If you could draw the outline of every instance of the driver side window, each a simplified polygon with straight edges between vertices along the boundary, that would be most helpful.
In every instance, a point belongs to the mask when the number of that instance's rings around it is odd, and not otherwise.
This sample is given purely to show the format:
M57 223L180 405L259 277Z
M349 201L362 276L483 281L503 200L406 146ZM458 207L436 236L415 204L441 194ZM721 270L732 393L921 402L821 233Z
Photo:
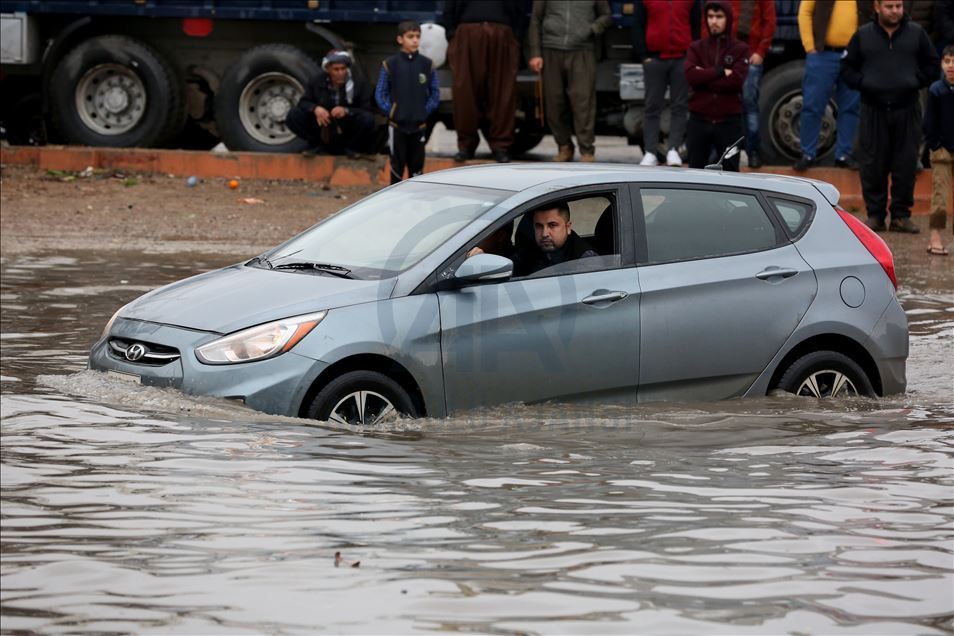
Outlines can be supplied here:
M619 267L621 261L618 236L617 206L613 194L594 194L585 196L553 200L538 205L515 218L512 240L514 255L514 278L534 278L607 269Z

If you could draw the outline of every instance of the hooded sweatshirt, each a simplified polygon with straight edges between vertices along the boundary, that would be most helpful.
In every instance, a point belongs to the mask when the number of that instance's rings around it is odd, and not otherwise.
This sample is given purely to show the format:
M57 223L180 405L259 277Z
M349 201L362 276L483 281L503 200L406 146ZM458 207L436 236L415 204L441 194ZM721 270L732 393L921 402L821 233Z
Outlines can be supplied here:
M748 70L749 46L743 42L731 36L733 16L729 3L715 0L704 3L706 11L711 7L719 7L725 12L727 19L725 31L717 36L711 34L690 44L684 64L685 75L690 88L689 112L712 122L719 122L742 113L742 89Z

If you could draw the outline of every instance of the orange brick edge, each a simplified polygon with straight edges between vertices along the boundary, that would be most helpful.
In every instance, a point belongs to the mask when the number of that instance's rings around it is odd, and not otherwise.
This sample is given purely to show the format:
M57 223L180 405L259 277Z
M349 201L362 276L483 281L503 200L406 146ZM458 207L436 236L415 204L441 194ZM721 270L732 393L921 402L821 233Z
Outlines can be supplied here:
M129 149L51 146L37 147L11 147L0 148L0 163L30 165L43 170L81 171L87 167L147 173L171 174L176 176L233 179L295 180L326 183L333 186L383 186L389 184L389 167L386 160L351 160L341 157L322 156L307 158L294 154L283 154L240 152L214 153L203 151L152 149ZM803 175L832 183L842 194L841 202L847 209L862 210L863 205L858 174L847 169L827 168L812 168ZM918 175L915 191L914 214L928 214L931 189L931 171L925 170ZM451 158L431 157L426 160L425 173L459 166ZM786 175L800 175L788 167L768 167L758 171Z

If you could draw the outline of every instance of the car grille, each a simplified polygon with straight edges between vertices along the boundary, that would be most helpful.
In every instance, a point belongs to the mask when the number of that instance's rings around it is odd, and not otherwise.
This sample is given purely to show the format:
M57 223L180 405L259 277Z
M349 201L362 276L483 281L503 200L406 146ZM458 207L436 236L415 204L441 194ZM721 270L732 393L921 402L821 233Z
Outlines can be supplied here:
M113 358L127 362L149 366L162 366L180 358L180 353L178 349L153 343L134 341L117 338L110 338L109 343L110 354Z

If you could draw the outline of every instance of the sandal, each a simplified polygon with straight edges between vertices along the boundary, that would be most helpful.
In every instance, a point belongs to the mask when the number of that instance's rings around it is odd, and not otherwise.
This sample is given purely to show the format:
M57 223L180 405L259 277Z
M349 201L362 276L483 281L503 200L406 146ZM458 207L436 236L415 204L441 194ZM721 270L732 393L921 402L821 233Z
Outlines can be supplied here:
M928 254L938 256L946 256L950 253L946 248L942 247L938 248L938 247L929 246L926 250Z

